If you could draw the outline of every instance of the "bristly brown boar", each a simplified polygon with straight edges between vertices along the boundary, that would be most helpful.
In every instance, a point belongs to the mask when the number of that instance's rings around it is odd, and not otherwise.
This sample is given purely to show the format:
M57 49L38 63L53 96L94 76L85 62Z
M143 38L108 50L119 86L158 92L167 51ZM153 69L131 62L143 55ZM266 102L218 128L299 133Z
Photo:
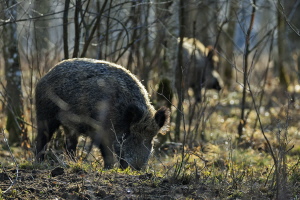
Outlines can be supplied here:
M134 75L124 68L118 65L109 62L83 58L66 60L59 63L48 72L37 84L35 97L38 134L36 140L36 151L38 160L44 160L44 152L54 132L62 125L66 136L66 148L69 153L74 155L80 134L91 137L94 145L98 146L104 159L105 168L112 168L115 163L115 156L119 161L121 167L126 168L128 165L135 169L141 169L147 162L152 150L152 143L153 139L160 130L165 128L169 120L169 109L163 108L156 111L150 102L148 93L144 87Z

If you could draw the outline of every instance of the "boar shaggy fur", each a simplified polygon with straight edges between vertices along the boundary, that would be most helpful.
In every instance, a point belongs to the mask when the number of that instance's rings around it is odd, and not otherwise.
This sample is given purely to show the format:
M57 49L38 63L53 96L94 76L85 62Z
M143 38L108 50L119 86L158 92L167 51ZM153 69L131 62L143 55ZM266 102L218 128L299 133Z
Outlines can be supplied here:
M78 142L78 136L82 134L91 138L94 145L98 146L101 151L104 161L105 168L112 168L115 162L115 157L119 160L121 167L126 168L128 165L135 169L141 169L147 162L152 150L152 143L153 139L160 130L165 129L169 120L169 112L166 108L162 108L156 111L150 103L147 91L137 78L127 70L120 66L112 63L91 59L71 59L60 62L47 73L38 83L36 87L36 94L35 98L38 133L36 140L36 151L38 160L44 160L44 152L54 132L62 125L66 136L66 149L72 156L76 151L76 146Z

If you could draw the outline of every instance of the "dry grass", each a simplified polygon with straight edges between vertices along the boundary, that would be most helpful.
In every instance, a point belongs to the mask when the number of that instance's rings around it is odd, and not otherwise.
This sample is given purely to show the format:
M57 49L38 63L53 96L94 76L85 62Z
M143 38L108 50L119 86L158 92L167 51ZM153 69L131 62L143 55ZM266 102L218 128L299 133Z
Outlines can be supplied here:
M120 198L124 196L131 199L155 199L160 198L175 199L273 199L278 196L277 192L283 187L285 195L288 199L300 199L300 147L299 118L300 94L296 91L293 95L293 102L289 94L277 89L276 82L270 81L261 105L258 109L262 127L259 126L257 115L253 106L251 96L247 96L247 119L243 137L238 141L237 127L239 123L241 92L241 88L238 84L232 87L230 91L223 91L220 95L213 91L206 91L206 101L196 104L191 97L184 102L185 128L182 128L182 137L186 136L184 143L184 149L180 146L161 148L161 152L154 153L146 169L139 172L128 170L121 171L117 169L102 171L103 163L99 150L94 148L90 153L86 154L88 146L82 147L82 141L77 149L80 155L87 156L87 161L79 159L75 162L69 159L58 147L63 146L56 142L52 144L58 151L52 150L56 162L49 160L42 164L35 164L33 155L34 145L28 150L10 146L11 154L2 133L0 141L1 149L0 163L1 167L0 172L1 185L0 199L16 198L27 199L31 198L40 199L71 199ZM34 111L34 106L32 100L33 92L27 78L24 95L25 118L30 139L34 138L36 133ZM55 177L51 177L51 173L56 167L64 168L64 173ZM275 155L275 160L280 161L282 167L275 170L274 159L271 152ZM5 116L2 112L1 116L0 127L5 128ZM174 139L173 132L175 124L171 123L170 137ZM278 180L278 175L281 169L285 172L281 177L284 182ZM265 138L262 133L262 129L271 145L271 151ZM257 92L254 97L258 100L261 93ZM5 179L6 175L12 179ZM8 191L4 193L10 186L12 186ZM175 107L172 114L175 115ZM285 183L284 187L279 184ZM34 79L32 86L36 83ZM33 75L29 73L25 76Z

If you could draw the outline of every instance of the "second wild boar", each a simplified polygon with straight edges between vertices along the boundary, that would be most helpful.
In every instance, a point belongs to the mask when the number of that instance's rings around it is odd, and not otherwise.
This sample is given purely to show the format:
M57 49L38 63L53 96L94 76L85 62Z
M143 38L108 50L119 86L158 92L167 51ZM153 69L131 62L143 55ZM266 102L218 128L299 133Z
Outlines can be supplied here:
M218 58L214 51L212 47L206 47L198 40L194 38L183 38L183 53L182 57L185 89L192 88L194 93L194 95L197 101L201 100L201 88L210 89L214 89L218 91L223 87L223 82L219 74L215 69L218 61Z

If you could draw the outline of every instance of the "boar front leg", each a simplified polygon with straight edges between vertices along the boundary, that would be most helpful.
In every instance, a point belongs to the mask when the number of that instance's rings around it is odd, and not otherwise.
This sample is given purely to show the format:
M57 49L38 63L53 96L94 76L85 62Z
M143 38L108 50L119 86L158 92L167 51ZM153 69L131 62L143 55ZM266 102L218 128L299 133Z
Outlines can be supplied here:
M93 144L99 148L101 152L104 162L104 168L106 169L110 169L114 167L115 160L113 151L114 152L112 139L109 137L100 136L100 134L92 134L93 136L92 138Z
M62 127L64 128L65 136L66 147L67 153L72 157L70 158L74 159L76 155L76 149L78 142L78 135L76 131L72 129L66 128L68 127Z

